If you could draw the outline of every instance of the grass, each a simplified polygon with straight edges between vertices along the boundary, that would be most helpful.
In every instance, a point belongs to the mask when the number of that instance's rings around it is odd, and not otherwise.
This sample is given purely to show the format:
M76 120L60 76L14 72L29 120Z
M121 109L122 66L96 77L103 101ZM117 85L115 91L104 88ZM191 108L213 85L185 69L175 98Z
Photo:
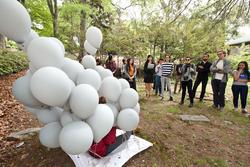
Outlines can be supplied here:
M126 166L160 166L201 167L241 167L250 166L249 152L250 148L250 131L250 119L244 116L240 113L237 113L232 110L233 106L231 102L231 99L230 80L227 89L227 98L229 99L226 103L226 107L224 113L210 107L212 105L212 101L206 101L202 104L196 100L193 108L188 108L188 98L183 106L179 106L180 94L176 94L174 97L174 102L168 102L167 99L168 95L162 102L158 96L152 96L151 99L145 99L144 86L140 81L137 86L140 95L141 115L141 121L139 127L135 133L139 136L153 143L153 147L135 157L133 161L126 164ZM205 115L210 119L210 123L196 122L182 122L179 117L180 114L188 114ZM211 92L211 86L208 84L208 91ZM223 121L229 121L229 124L225 122Z

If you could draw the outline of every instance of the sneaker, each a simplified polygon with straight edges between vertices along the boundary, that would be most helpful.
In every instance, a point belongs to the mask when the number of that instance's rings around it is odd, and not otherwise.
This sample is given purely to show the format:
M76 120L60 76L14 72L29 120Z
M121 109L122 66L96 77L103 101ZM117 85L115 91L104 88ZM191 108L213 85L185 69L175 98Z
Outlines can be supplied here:
M221 112L225 111L224 110L224 107L220 107L219 110Z
M163 100L164 98L162 95L160 100Z
M234 111L237 112L238 112L238 108L234 108Z
M188 107L190 108L193 107L193 103L190 103Z
M246 109L242 109L242 114L247 114L247 110Z
M173 101L173 97L170 97L169 101Z
M184 103L182 100L179 104L179 105L183 105Z

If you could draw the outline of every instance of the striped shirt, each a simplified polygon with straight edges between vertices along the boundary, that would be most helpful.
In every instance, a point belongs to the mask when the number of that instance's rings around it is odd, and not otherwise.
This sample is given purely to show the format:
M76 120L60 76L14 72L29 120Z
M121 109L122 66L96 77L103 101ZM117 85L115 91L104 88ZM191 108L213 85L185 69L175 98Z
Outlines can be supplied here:
M170 76L174 68L174 67L173 63L163 63L162 66L162 76L166 76L164 77Z

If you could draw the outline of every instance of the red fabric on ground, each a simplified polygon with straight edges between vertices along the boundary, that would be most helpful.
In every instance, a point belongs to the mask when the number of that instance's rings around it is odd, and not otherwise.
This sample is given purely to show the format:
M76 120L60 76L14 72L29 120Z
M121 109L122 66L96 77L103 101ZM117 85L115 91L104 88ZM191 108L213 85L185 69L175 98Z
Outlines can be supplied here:
M116 129L114 126L107 135L102 139L106 145L109 145L115 143L116 139Z
M107 147L111 144L115 143L116 139L116 129L114 126L107 135L98 143L93 143L89 150L89 154L94 157L96 158L100 158L106 156Z

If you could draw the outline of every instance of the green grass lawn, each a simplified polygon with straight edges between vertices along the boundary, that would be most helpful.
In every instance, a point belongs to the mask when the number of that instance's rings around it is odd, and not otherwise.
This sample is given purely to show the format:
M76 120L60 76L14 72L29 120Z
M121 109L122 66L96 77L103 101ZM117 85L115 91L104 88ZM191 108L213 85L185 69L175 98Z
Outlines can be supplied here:
M161 101L159 96L154 96L150 99L145 99L144 84L141 82L138 83L138 91L140 95L141 112L140 117L141 121L138 130L135 131L137 135L152 142L154 146L146 151L138 155L126 164L126 166L164 166L211 167L246 167L250 166L250 161L249 157L250 153L250 119L240 113L237 113L232 110L233 109L231 92L231 81L229 81L227 88L227 98L225 111L221 112L210 107L212 105L212 101L205 101L201 103L196 100L193 108L188 108L188 100L186 99L184 106L179 106L180 94L176 94L174 97L174 102L168 102L167 93L163 101ZM182 122L179 117L180 114L188 114L205 115L210 119L210 123L198 122ZM212 91L209 83L208 88L208 92Z

